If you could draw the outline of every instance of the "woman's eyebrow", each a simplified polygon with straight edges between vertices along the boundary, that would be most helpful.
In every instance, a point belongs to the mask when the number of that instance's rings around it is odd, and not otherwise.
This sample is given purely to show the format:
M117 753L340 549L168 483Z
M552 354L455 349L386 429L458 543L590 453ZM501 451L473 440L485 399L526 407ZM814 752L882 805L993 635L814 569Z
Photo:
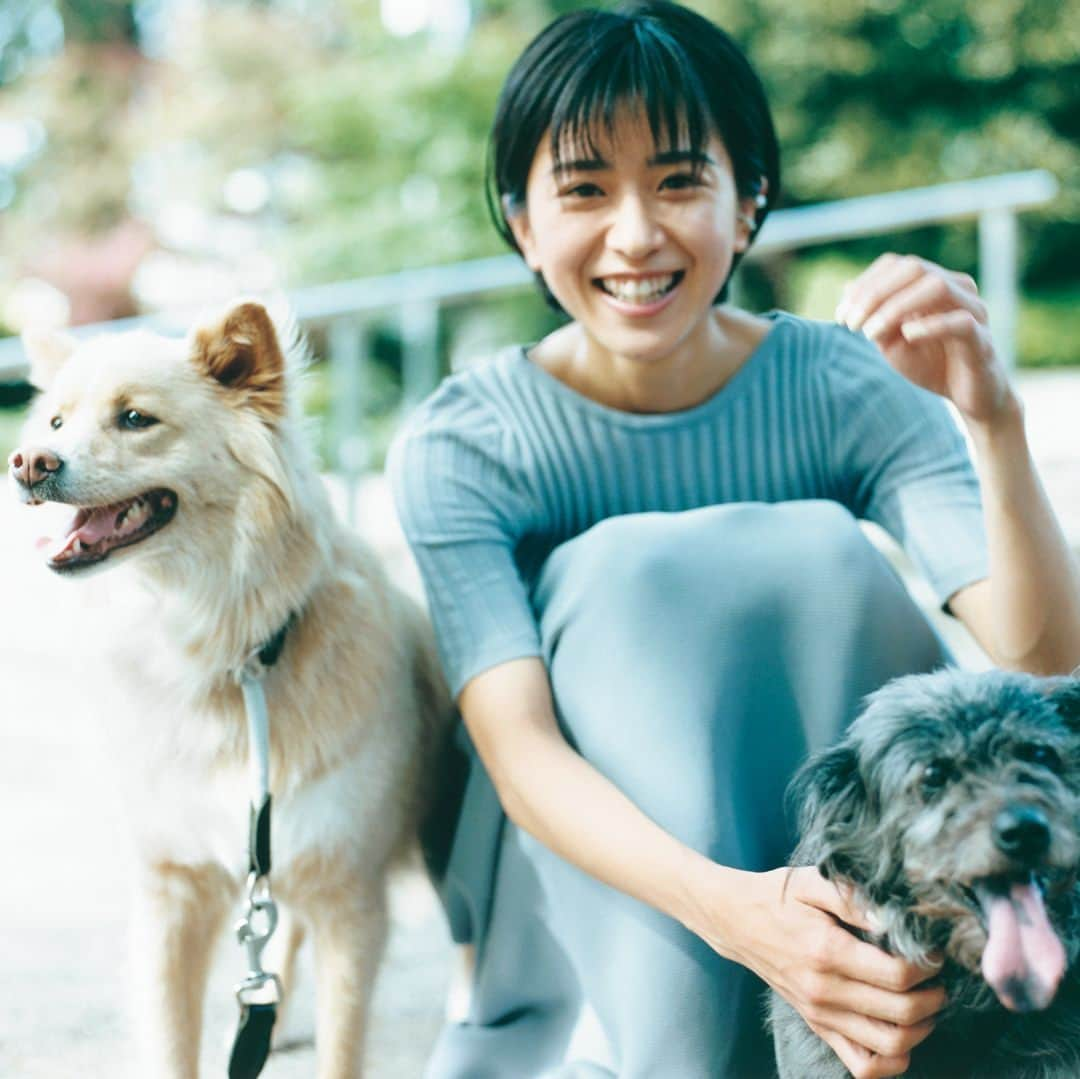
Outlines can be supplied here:
M670 149L656 154L647 161L648 166L653 167L690 162L702 165L715 165L715 161L712 157L703 151L696 151L688 149Z
M611 168L610 164L602 158L585 158L572 160L558 161L552 166L551 175L556 177L569 172L591 172L606 170Z
M649 158L646 164L650 167L668 166L673 164L692 163L698 165L715 165L715 160L705 152L688 149L670 149L658 153ZM556 178L571 172L594 172L608 170L612 167L608 161L599 157L556 161L551 170L551 175Z

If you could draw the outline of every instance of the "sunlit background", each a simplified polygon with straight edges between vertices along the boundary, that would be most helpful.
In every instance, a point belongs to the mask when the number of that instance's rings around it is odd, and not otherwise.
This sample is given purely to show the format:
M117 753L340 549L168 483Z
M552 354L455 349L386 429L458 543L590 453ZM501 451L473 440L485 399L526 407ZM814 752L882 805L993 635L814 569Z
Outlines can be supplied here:
M398 557L401 537L377 533L393 516L377 470L402 414L440 375L506 343L534 340L557 321L521 275L474 261L505 253L486 216L482 187L486 136L499 86L523 45L556 14L586 6L574 0L0 0L0 462L12 448L30 396L15 335L29 324L70 326L207 306L244 292L305 294L315 358L304 400L336 495L364 488L362 525ZM1080 399L1080 286L1080 0L691 0L744 44L767 84L782 143L786 209L924 187L922 220L933 217L942 184L1035 169L1051 173L1058 190L1018 217L1016 346L1034 451L1073 546L1080 546L1080 444L1073 435ZM0 834L0 1073L25 1079L115 1075L122 1040L123 866L102 805L109 770L97 761L76 668L83 651L64 636L68 595L55 595L15 558L14 500L0 501L0 804L8 826ZM842 284L884 249L913 251L984 278L1013 270L995 260L975 219L898 231L883 220L860 239L791 244L740 269L738 302L830 318ZM376 1002L370 1075L382 1079L416 1076L441 1020L448 959L444 929L429 897L395 904L395 936ZM220 972L204 1058L220 1064L225 1026L231 1021L230 970ZM314 1073L309 1048L272 1062L266 1076L301 1079Z
M553 15L585 5L558 0L4 0L0 8L0 332L15 333L30 322L82 323L223 299L233 294L348 280L495 254L501 247L486 219L481 189L486 133L500 80L522 45ZM778 0L708 0L691 4L733 32L754 57L769 87L784 150L786 207L1033 168L1049 169L1061 182L1061 196L1024 220L1019 355L1022 364L1066 364L1078 360L1080 276L1080 0L846 0L804 5ZM780 305L823 316L840 282L886 246L918 251L961 270L975 268L975 229L959 224L785 254L751 267L741 294L752 307ZM457 308L438 327L441 368L507 340L535 337L552 318L530 294ZM372 368L365 411L376 419L375 464L400 403L401 328L388 319L367 339ZM8 450L19 412L0 411L0 450ZM329 394L316 386L310 408L319 415ZM0 388L4 404L19 403L19 389Z

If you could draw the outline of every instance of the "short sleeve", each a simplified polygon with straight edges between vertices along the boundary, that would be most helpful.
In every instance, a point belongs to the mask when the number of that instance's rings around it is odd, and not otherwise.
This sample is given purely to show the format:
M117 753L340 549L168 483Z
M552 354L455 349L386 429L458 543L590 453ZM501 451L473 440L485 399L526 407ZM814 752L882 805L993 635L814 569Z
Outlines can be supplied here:
M510 659L541 654L539 632L514 555L516 547L532 516L512 438L494 407L468 381L467 373L448 379L414 415L391 447L388 469L398 513L423 581L446 675L455 697L469 680L486 669Z
M834 442L846 503L856 516L878 523L897 540L924 574L942 605L958 590L988 576L988 557L979 484L961 431L942 397L915 386L892 368L871 341L837 327L834 359L827 367L827 375L834 383L832 394Z

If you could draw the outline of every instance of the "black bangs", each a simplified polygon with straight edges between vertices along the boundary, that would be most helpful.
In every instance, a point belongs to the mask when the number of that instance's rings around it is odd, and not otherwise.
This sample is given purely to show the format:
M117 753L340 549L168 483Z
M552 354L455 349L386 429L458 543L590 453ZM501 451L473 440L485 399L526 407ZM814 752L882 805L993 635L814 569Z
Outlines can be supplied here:
M685 52L657 23L627 22L589 49L583 63L576 65L555 99L550 115L550 150L556 166L572 158L603 159L599 143L614 141L618 122L628 106L632 113L646 117L657 153L674 149L689 151L693 158L703 157L711 128L705 109L706 94Z
M670 0L628 0L613 10L583 9L559 17L534 38L514 64L500 93L488 148L485 193L492 222L510 247L518 249L510 221L525 208L527 181L539 145L548 137L555 165L603 159L602 149L618 137L618 126L624 114L647 121L657 154L672 150L685 151L691 162L703 162L708 140L716 135L728 152L739 197L757 197L752 239L781 194L779 149L763 85L737 43L708 19ZM547 300L558 308L541 277L537 279Z

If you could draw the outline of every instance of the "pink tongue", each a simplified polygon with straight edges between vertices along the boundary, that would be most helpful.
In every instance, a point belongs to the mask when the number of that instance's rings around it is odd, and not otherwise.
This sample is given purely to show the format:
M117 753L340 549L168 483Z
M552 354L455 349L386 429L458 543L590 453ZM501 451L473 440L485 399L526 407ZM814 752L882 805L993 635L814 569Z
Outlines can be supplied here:
M88 519L78 530L78 535L85 545L92 545L96 543L102 538L115 532L115 521L118 511L116 506L93 510Z
M1050 1004L1065 970L1066 958L1063 946L1049 923L1040 891L1034 883L1013 883L1007 895L980 895L987 920L988 941L983 954L981 966L983 976L1005 1007L1015 1011L1041 1010Z
M119 512L119 505L115 505L91 510L86 520L76 530L72 527L74 522L68 526L70 531L56 541L48 540L39 541L39 548L49 544L53 549L48 553L54 559L66 552L78 540L88 547L92 546L104 537L118 534L115 525L115 520Z

